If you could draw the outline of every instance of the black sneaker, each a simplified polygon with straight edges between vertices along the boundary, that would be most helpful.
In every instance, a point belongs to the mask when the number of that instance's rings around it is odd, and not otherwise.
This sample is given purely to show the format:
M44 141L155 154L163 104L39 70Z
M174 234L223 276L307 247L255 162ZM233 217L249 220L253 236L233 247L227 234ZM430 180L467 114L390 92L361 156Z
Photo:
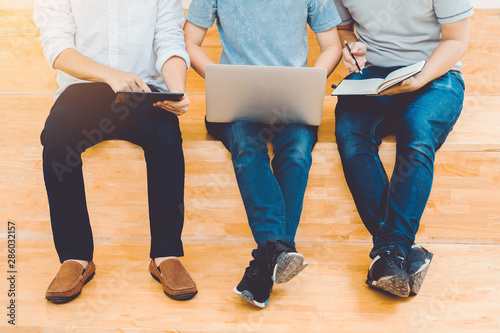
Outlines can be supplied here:
M366 283L371 286L388 292L399 297L408 297L410 292L409 280L409 276L406 271L405 262L405 253L397 246L393 246L392 249L386 249L379 251L370 266Z
M433 257L433 253L430 252L421 246L417 245L413 245L407 261L407 272L409 276L410 294L411 296L418 294L423 283L427 273L430 266L431 261Z
M241 281L233 290L234 293L242 298L249 303L259 308L263 308L268 305L273 283L269 262L264 252L259 249L251 251L254 258L246 269L245 273Z
M281 241L277 241L273 242L268 242L267 251L270 258L269 260L273 269L273 276L272 274L273 281L279 284L288 282L302 271L308 264L303 255L297 252L295 248Z
M282 241L267 241L260 245L257 250L252 251L252 255L254 259L247 268L241 281L233 290L233 292L244 299L251 304L260 308L263 308L268 305L273 283L284 283L289 281L304 269L308 264L304 259L303 255L297 253L295 248Z

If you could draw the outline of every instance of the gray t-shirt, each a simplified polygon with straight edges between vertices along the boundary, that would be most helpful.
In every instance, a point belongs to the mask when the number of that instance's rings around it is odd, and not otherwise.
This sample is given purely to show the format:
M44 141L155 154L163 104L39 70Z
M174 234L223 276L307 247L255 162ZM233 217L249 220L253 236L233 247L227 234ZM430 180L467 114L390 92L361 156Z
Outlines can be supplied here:
M382 67L407 66L422 60L427 60L441 42L441 29L440 24L452 23L469 17L474 13L470 0L333 0L342 19L341 25L346 25L353 22L360 41L367 45L367 64ZM460 72L461 64L459 61L452 69Z

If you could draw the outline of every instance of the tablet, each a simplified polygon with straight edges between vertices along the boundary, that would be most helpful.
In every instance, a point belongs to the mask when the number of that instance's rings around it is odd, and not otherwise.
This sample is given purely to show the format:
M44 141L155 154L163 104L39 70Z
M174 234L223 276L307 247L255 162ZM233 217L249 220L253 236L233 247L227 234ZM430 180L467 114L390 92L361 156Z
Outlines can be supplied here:
M145 92L123 91L118 91L115 100L116 103L136 103L140 105L152 105L157 102L166 100L171 101L180 101L184 95L183 93L159 92Z

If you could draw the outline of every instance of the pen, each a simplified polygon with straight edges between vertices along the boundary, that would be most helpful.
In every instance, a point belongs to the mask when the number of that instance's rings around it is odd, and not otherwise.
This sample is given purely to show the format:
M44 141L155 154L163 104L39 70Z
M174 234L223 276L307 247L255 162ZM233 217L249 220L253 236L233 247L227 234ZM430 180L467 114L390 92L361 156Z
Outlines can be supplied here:
M352 52L347 42L347 41L344 40L344 42L349 52L349 53L354 60L355 62L355 64L360 73L363 74L357 61L356 60L356 59L352 53Z

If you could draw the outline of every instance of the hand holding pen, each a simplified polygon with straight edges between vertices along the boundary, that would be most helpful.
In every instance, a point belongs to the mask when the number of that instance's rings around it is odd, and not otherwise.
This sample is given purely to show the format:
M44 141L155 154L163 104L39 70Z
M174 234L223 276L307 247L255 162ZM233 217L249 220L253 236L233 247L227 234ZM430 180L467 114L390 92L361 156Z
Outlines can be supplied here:
M366 53L367 49L365 44L358 42L351 44L352 48L349 45L346 40L344 42L346 46L343 50L343 62L345 67L354 72L359 72L363 75L362 70L366 62Z

